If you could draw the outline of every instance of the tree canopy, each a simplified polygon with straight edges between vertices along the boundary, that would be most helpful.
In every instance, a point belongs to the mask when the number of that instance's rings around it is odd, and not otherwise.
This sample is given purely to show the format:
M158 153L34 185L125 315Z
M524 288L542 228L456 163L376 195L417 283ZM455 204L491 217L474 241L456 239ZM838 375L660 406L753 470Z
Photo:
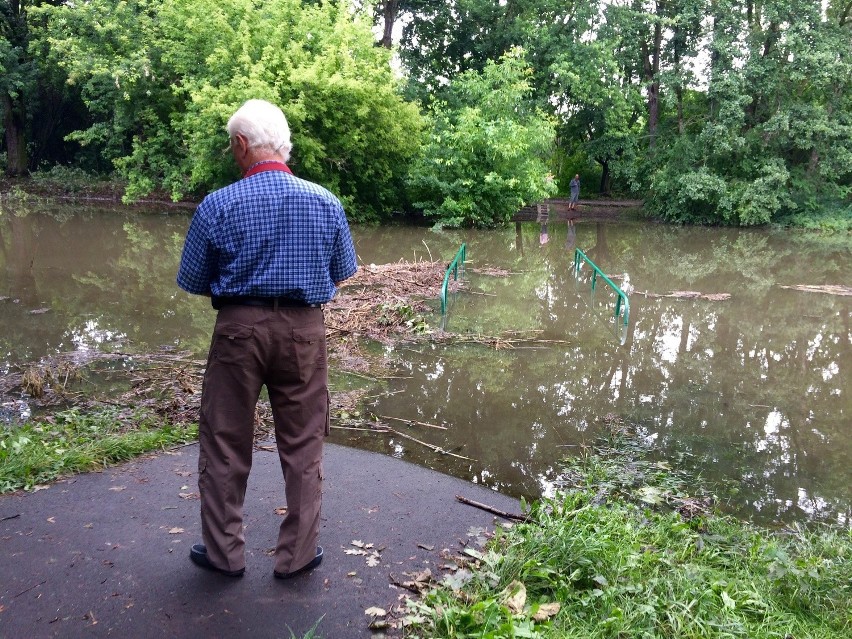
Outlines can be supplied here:
M111 168L128 181L128 199L162 188L176 198L203 193L236 177L224 148L224 122L243 100L258 96L278 103L293 124L295 171L336 191L356 220L383 220L397 213L420 212L445 225L491 225L505 220L509 209L566 189L575 172L601 193L643 198L650 213L672 222L748 225L783 223L852 225L852 0L610 0L592 3L575 0L283 0L90 0L83 2L0 0L0 98L3 134L0 158L11 175L58 163L73 163L90 170Z

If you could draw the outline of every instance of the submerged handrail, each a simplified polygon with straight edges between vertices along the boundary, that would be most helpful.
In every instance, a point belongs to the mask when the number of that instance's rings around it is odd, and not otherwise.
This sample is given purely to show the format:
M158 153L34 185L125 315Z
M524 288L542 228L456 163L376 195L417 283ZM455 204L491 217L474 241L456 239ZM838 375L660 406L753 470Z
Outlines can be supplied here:
M457 281L459 268L460 266L464 277L464 263L466 259L466 245L464 242L460 248L455 257L449 265L444 277L441 292L441 310L442 316L446 314L447 298L448 287L450 274L453 273L453 279Z
M621 313L622 306L624 310L623 324L626 328L629 322L629 316L630 310L628 297L611 279L607 277L593 261L580 249L576 247L574 259L574 269L575 277L579 274L579 270L582 262L586 262L593 269L591 281L591 291L595 291L598 276L600 276L609 287L613 289L617 296L615 311L613 317L617 319Z

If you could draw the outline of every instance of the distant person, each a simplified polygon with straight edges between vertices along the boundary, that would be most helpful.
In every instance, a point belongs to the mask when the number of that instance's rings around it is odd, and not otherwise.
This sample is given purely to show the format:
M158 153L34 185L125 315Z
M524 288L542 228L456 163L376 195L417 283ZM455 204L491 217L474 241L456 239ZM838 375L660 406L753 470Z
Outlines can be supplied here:
M575 174L574 178L570 181L569 185L570 191L570 198L568 208L568 210L576 210L576 204L579 198L580 186L580 181L579 174Z
M322 468L323 441L329 430L329 407L326 338L322 305L333 297L339 283L356 273L356 256L345 213L338 199L323 187L295 177L286 165L291 149L290 129L279 107L261 100L249 100L234 113L227 124L232 156L242 172L241 180L207 195L195 212L186 239L177 278L178 286L191 293L210 296L217 315L203 381L199 427L198 483L200 495L202 542L191 547L190 558L197 566L231 577L241 577L246 569L243 506L252 459L255 408L262 386L266 386L272 410L278 454L284 476L287 513L280 525L274 553L274 576L285 580L320 565L324 552L318 544L323 473Z

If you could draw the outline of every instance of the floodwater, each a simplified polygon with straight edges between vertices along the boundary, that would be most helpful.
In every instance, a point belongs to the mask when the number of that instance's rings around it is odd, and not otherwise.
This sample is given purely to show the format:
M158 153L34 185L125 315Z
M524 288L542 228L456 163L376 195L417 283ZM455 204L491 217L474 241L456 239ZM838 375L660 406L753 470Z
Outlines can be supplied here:
M534 497L551 492L561 479L560 458L580 454L623 423L632 437L653 443L660 459L698 473L724 496L723 508L763 524L820 520L852 526L852 321L852 298L786 287L848 285L852 279L852 244L849 237L775 231L677 227L631 222L578 221L573 225L551 222L546 244L535 222L495 231L435 231L419 227L352 228L362 265L424 259L451 261L462 243L466 244L465 288L451 298L445 319L435 299L429 325L468 337L455 342L410 341L387 350L396 367L393 377L370 382L366 409L405 434L454 455L440 454L409 438L335 429L331 441L386 453L519 496ZM0 202L0 374L56 352L99 350L138 352L169 346L205 354L215 315L207 301L176 289L174 277L190 213L185 211L45 207ZM589 280L573 277L574 248L581 248L629 297L629 318L614 318L615 295L600 277L593 295ZM26 397L3 397L5 412L26 412ZM332 384L342 389L365 380L335 376ZM686 291L718 296L715 300L670 294ZM511 275L498 277L488 267L504 269Z

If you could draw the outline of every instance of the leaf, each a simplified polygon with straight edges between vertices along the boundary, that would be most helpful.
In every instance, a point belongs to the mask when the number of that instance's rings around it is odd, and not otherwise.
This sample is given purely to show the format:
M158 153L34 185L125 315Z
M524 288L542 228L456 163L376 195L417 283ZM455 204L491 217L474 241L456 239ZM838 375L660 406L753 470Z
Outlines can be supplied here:
M375 567L381 563L381 558L377 555L373 554L366 558L366 562L367 566L371 567Z
M126 490L126 486L114 486L112 487L111 487L107 490L113 491L117 491L115 492Z
M363 548L366 546L365 545L362 541L358 540L353 540L350 544L359 548Z
M365 610L365 615L385 617L387 613L384 609L377 607L371 607Z
M561 610L561 604L557 602L552 602L539 605L536 611L532 616L532 619L536 621L544 621L553 617Z
M504 603L511 612L516 615L522 614L526 603L527 593L525 585L521 582L515 580L508 585L504 590L502 594Z
M346 549L344 552L349 555L365 555L369 554L366 551L357 549Z
M721 597L723 601L725 607L732 610L736 608L736 602L730 597L726 591L721 591Z
M644 486L638 490L640 500L649 504L658 504L662 502L662 494L659 488L649 486Z
M274 509L275 514L283 516L287 514L288 510L287 507L279 507Z
M178 527L174 527L170 529L169 529L168 533L171 534L178 534L183 533L186 531L182 528Z

